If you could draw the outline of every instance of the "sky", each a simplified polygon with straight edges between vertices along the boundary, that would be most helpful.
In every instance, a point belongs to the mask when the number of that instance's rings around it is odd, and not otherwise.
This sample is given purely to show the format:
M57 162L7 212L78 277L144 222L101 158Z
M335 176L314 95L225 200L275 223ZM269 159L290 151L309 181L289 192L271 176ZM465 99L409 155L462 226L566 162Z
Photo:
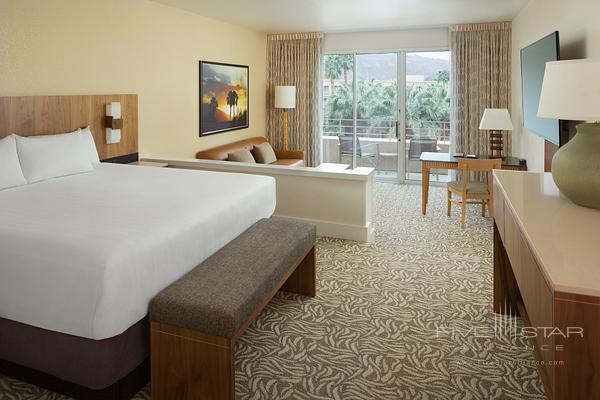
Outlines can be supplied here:
M203 102L208 104L213 96L218 100L218 109L228 114L229 108L226 101L227 93L231 90L235 90L238 95L238 110L241 111L247 109L247 94L246 89L248 85L246 74L248 69L241 67L235 67L203 63L202 65L203 71Z

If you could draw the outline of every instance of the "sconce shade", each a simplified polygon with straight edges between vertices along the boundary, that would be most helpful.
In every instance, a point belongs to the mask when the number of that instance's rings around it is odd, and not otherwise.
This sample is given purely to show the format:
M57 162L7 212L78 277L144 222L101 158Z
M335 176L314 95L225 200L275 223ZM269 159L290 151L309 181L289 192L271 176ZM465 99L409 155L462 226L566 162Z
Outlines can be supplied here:
M290 109L294 109L296 106L296 86L275 86L275 108Z
M513 131L513 126L509 112L507 109L493 109L485 109L484 114L481 120L479 128L481 130L490 130L509 131Z
M123 121L121 118L121 106L120 102L113 102L106 105L105 127L106 135L106 143L109 144L119 143L121 139L121 130L123 125Z
M121 117L121 103L119 102L111 102L113 103L108 103L106 106L106 116L110 116L114 118L115 119L120 119Z

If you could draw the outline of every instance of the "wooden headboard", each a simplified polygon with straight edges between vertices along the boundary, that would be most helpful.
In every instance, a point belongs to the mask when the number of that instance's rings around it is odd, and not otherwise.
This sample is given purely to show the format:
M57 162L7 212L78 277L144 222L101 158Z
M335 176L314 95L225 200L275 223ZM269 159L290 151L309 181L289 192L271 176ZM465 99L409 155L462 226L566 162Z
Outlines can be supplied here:
M101 160L121 156L138 152L138 100L136 94L112 95L43 96L34 96L0 97L0 139L12 133L24 136L42 135L69 132L89 125L94 137L98 152ZM120 101L123 122L121 143L107 145L105 139L105 124L106 104Z

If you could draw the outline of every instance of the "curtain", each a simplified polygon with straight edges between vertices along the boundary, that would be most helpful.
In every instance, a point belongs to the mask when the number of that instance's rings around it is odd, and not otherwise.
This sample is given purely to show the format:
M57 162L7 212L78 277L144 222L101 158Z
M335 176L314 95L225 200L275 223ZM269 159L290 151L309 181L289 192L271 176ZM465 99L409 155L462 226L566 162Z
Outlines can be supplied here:
M289 111L289 150L303 150L305 155L305 166L315 166L320 163L321 153L321 135L320 131L322 88L322 33L299 33L297 34L280 34L268 36L267 62L267 81L268 85L267 104L267 137L275 148L283 149L283 110L274 108L274 87L280 85L289 85L296 86L296 108Z
M485 108L510 108L511 94L511 22L491 23L450 26L450 46L452 54L452 87L453 115L451 125L451 151L488 155L490 153L488 132L478 130ZM511 136L504 132L504 156L511 156Z

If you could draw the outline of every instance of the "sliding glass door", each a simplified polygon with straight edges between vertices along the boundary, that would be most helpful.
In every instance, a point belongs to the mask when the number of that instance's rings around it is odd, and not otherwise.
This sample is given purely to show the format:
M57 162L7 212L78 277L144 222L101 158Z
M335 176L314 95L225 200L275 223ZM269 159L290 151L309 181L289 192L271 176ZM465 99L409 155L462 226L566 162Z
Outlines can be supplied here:
M398 133L397 129L398 113L398 53L384 53L382 54L338 54L324 56L324 75L325 79L323 89L324 101L323 144L323 162L346 164L350 166L363 166L375 168L378 175L398 178Z
M375 168L379 178L403 181L407 179L420 179L420 164L418 160L422 151L449 151L449 51L410 53L403 52L383 53L355 53L326 55L324 59L323 108L323 162L344 164L351 168L363 166ZM443 171L436 171L438 178Z
M421 164L419 160L422 152L450 152L450 51L432 51L430 52L406 52L405 95L405 155L403 161L405 165L405 179L410 180L421 180ZM433 180L448 181L448 170L435 170Z
M355 101L354 88L354 68L355 54L333 54L324 56L323 108L322 145L323 163L353 164L354 152L352 139L355 135L354 106Z
M392 178L398 178L398 138L397 134L398 108L398 53L383 53L381 54L356 54L356 74L357 78L356 97L357 114L356 119L357 130L356 155L357 165L376 168L377 175Z

